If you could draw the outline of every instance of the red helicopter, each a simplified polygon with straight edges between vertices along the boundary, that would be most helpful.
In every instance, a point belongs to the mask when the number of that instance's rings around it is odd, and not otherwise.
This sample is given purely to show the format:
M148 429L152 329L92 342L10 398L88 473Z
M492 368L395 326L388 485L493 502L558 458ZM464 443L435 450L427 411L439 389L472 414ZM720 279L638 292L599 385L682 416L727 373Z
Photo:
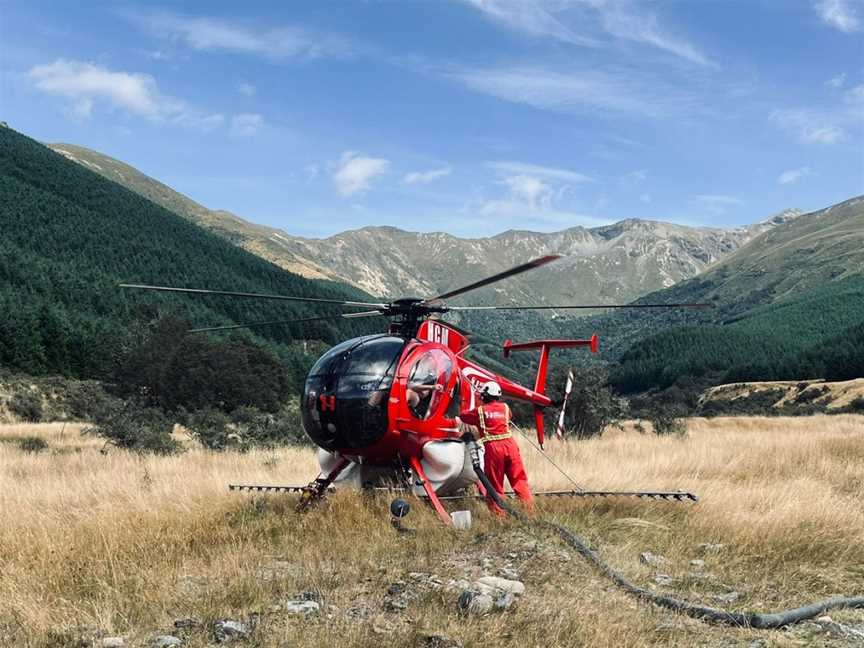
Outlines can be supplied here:
M405 298L385 303L344 301L224 291L129 284L122 287L157 291L324 303L367 310L337 314L340 318L395 317L387 333L350 339L331 348L318 359L307 376L301 403L302 424L307 435L317 445L321 475L307 487L275 486L232 486L239 490L291 490L303 492L302 507L321 497L333 483L362 487L396 479L419 495L424 493L445 525L453 522L440 499L460 493L476 484L484 494L476 473L477 457L471 458L471 444L465 442L456 417L463 411L474 407L475 393L488 381L498 382L505 396L533 404L537 439L542 449L545 440L543 410L554 404L546 392L549 353L554 348L583 347L598 352L598 338L570 340L550 339L517 343L503 342L504 357L515 351L539 350L540 356L533 388L524 387L465 358L470 343L462 330L437 318L449 312L477 311L624 308L703 308L706 304L660 304L528 306L448 306L446 300L555 261L559 255L544 256L476 282L429 299ZM547 494L628 495L669 499L696 499L691 493L650 491L621 493L593 491L560 491ZM194 333L255 326L239 325L194 329ZM261 324L279 324L333 318L330 316Z

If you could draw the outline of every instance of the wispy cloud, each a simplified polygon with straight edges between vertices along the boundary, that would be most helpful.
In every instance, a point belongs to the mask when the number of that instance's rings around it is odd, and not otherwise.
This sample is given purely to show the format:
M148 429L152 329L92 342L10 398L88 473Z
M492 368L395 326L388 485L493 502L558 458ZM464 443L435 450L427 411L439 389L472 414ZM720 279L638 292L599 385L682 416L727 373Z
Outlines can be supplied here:
M719 194L702 194L695 197L698 202L709 212L716 215L721 215L726 213L729 208L740 206L744 204L742 200L732 196Z
M390 161L382 158L375 158L362 156L356 152L346 151L341 157L333 173L333 178L337 191L341 196L346 197L363 193L370 188L373 180L386 172L390 165Z
M330 34L315 33L295 26L268 26L257 24L244 24L212 17L187 15L166 11L130 11L119 12L125 17L145 29L154 36L181 43L197 51L226 51L257 56L273 60L296 59L308 59L324 57L340 57L349 55L353 49L344 39Z
M699 110L696 96L688 91L641 73L625 69L556 71L540 68L468 68L444 72L445 76L472 89L510 102L526 104L539 109L565 113L604 112L613 111L655 118L684 113L693 114Z
M830 26L844 32L848 33L857 32L860 28L860 22L856 11L848 0L819 0L813 5L822 20Z
M671 35L662 28L656 15L636 10L631 2L614 1L597 2L603 24L609 33L619 38L649 45L701 66L717 68L717 64L702 53L699 49L682 38Z
M805 166L799 168L787 170L783 172L779 175L777 180L778 184L789 184L794 183L807 176L814 175L809 167Z
M193 108L183 100L164 95L159 91L156 81L150 75L111 70L100 65L72 60L58 59L52 63L32 67L27 74L38 90L48 94L61 97L68 101L71 114L80 119L89 118L97 104L112 110L118 110L156 122L165 122L188 126L207 131L219 126L225 121L222 114L207 114Z
M826 86L836 89L841 88L845 83L847 74L844 72L826 81Z
M512 29L526 33L532 36L548 38L583 46L598 46L602 43L594 38L578 33L560 21L548 10L544 7L544 3L539 0L534 1L508 0L466 0L469 4L484 13L490 18Z
M568 169L545 166L521 162L509 161L493 161L486 163L486 166L500 173L515 174L527 174L574 183L594 182L594 179L586 175Z
M257 93L257 88L253 84L243 81L237 83L236 88L237 92L244 96L249 97L255 96Z
M660 24L657 16L627 0L466 0L469 4L481 11L491 19L512 29L534 37L550 39L581 46L595 47L608 45L610 38L634 42L653 47L701 66L716 67L718 66L695 46L681 37L669 34Z
M405 184L428 184L442 178L450 175L453 170L449 167L442 167L442 168L421 172L411 172L406 174L403 178L402 182Z
M834 115L828 115L806 109L793 109L791 110L776 110L771 113L770 120L780 127L795 134L801 142L829 145L844 141L848 135L837 122L838 117Z
M233 116L231 121L230 134L235 137L246 137L253 136L258 133L263 124L263 118L260 114L250 113L241 113Z

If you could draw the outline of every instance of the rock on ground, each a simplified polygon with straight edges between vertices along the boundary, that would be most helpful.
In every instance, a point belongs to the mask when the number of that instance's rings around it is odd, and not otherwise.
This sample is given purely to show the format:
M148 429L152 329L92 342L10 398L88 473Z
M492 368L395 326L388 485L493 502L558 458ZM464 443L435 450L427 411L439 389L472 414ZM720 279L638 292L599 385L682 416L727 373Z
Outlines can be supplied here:
M666 558L661 555L657 555L650 552L644 552L640 554L640 562L645 565L652 566L657 566L666 564L668 562Z
M284 602L281 606L282 610L289 614L296 615L303 615L307 616L317 614L320 610L321 606L317 601L309 600L292 600Z
M151 645L155 648L169 648L182 645L182 640L175 636L171 635L161 635L156 637L151 641Z
M226 643L241 640L247 638L251 631L248 625L243 622L227 619L217 621L214 625L214 632L215 638L218 643Z
M125 644L124 638L120 637L105 637L100 641L101 648L122 648Z

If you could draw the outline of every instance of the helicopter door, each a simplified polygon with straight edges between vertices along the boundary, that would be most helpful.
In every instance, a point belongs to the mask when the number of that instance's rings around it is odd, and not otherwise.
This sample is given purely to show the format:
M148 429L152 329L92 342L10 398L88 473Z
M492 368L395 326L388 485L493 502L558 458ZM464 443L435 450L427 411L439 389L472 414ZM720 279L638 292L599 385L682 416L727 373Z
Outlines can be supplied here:
M411 415L415 418L426 421L436 415L449 400L452 388L451 379L454 373L452 360L446 352L437 348L422 350L409 361L410 369L408 373L406 384L406 402Z

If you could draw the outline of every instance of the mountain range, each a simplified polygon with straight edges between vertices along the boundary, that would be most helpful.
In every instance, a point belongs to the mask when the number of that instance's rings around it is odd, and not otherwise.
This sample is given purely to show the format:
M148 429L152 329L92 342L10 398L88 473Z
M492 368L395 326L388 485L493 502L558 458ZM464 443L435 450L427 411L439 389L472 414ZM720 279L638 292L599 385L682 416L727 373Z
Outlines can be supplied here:
M411 296L429 297L501 271L535 257L551 254L563 255L563 260L522 277L518 277L472 294L471 301L482 305L581 303L626 303L640 296L695 276L711 265L730 255L760 234L799 218L799 210L788 210L750 226L732 229L694 227L633 218L597 228L575 227L552 233L510 230L489 238L463 239L442 232L418 233L391 227L365 227L321 239L302 238L274 228L253 224L229 212L209 209L122 162L92 150L68 144L50 144L55 151L231 241L282 268L309 278L327 279L350 284L384 299Z
M597 228L576 227L553 233L510 231L488 238L462 239L443 233L416 233L389 227L368 227L321 239L303 239L273 228L252 224L235 215L206 208L123 163L81 147L54 145L54 150L221 237L285 269L318 279L332 279L383 297L412 295L431 296L544 254L561 254L566 258L543 269L471 294L471 302L486 304L577 302L710 302L716 307L709 311L621 312L578 318L542 319L532 312L470 313L458 323L476 332L473 350L499 371L507 370L495 360L503 337L569 337L600 333L603 361L614 360L611 381L624 393L686 383L703 385L742 380L765 380L864 376L864 197L857 197L807 215L790 209L750 226L733 229L697 228L633 219ZM224 314L235 320L248 314L240 310ZM218 274L233 285L230 271ZM328 328L326 340L339 334Z

